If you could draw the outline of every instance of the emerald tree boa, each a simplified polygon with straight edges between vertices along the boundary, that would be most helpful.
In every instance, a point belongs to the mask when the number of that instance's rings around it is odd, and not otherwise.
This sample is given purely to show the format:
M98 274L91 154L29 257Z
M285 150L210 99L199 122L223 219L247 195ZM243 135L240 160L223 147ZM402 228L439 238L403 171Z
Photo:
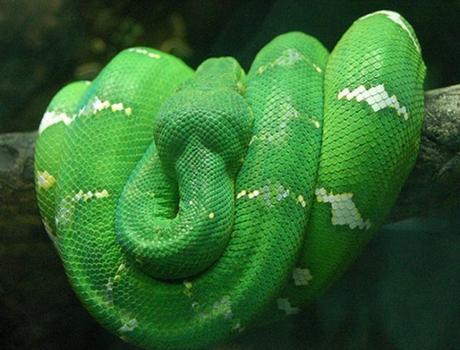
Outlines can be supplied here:
M207 59L195 72L176 57L143 46L126 50L117 55L92 82L82 81L69 84L55 95L43 118L36 147L36 190L44 225L58 250L73 288L87 308L106 327L128 341L146 348L201 348L210 346L240 332L299 312L343 272L383 222L414 163L418 151L423 114L423 84L425 69L418 41L411 26L397 12L379 11L358 19L343 36L330 55L317 39L297 31L276 37L258 53L247 75L233 57Z

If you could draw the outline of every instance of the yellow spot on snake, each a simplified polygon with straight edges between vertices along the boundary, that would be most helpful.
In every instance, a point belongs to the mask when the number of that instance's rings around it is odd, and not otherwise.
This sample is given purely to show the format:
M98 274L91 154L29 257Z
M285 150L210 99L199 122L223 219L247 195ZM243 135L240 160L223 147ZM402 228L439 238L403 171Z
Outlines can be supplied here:
M210 219L214 219L215 215L214 211L213 213L212 211L211 214L210 212L208 216L209 218Z
M117 104L113 104L111 107L111 108L113 112L118 111L124 110L123 105L122 103L116 103Z
M108 191L104 189L105 190L100 191L102 192L97 192L95 193L95 197L99 199L101 198L105 198L109 196L109 195Z
M114 282L118 282L119 281L121 277L121 273L125 270L126 266L124 263L121 263L119 266L113 279Z
M183 283L185 287L184 294L190 297L192 294L192 289L193 285L192 282L188 281L184 281Z
M237 194L237 199L239 199L247 194L247 191L245 190L243 190Z
M320 122L317 120L313 118L310 119L310 120L317 129L321 128L320 127Z
M301 195L300 194L297 198L297 202L303 207L306 207L306 203L303 196Z
M40 172L42 171L37 171L37 183L38 187L42 188L45 190L47 190L53 186L56 182L56 181L55 177L50 174L45 170L46 171Z
M238 81L237 84L237 89L240 94L243 94L245 90L245 88L244 84L240 81Z

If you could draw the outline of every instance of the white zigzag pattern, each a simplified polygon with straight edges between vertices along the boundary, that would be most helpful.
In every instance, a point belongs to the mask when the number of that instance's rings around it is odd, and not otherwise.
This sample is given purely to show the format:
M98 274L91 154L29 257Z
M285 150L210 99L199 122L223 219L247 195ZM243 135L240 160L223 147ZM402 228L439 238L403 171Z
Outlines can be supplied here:
M393 11L383 10L381 10L364 16L359 19L364 19L378 14L385 15L389 19L398 25L405 31L406 31L413 43L416 49L420 54L421 50L419 43L402 19L401 15L400 14Z
M367 89L362 85L351 91L348 87L339 92L337 97L340 101L340 99L345 98L350 101L350 100L354 99L359 102L364 101L368 103L375 112L388 107L390 108L394 108L399 116L403 116L404 120L408 120L409 114L405 106L401 106L395 94L390 97L383 84L381 84Z

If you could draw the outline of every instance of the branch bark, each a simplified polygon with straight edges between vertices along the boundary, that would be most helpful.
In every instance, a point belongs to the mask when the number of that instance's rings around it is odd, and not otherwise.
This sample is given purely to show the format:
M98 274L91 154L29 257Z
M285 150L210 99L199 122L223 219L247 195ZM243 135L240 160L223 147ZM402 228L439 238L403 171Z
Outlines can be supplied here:
M460 204L460 84L448 87L429 91L425 93L425 106L426 112L422 135L421 149L415 166L407 181L387 222L394 222L407 218L417 216L426 216L446 207ZM33 157L36 132L0 134L0 231L4 234L19 232L32 232L41 224L35 201L33 178Z
M429 91L425 93L425 114L420 151L414 168L406 182L400 194L396 204L386 222L394 222L411 217L427 216L446 208L460 205L460 84L452 86Z

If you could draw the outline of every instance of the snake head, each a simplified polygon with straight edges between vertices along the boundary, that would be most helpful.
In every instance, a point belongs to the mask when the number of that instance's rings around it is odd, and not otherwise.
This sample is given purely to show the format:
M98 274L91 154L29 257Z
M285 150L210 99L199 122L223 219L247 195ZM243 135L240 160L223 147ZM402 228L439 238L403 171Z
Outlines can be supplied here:
M251 134L252 114L242 95L244 90L243 86L244 72L235 58L210 58L198 67L194 78L185 84L182 88L163 105L157 117L157 122L155 128L155 141L160 158L167 168L172 169L189 144L201 145L222 158L228 171L234 175L241 164L240 159L244 156Z

